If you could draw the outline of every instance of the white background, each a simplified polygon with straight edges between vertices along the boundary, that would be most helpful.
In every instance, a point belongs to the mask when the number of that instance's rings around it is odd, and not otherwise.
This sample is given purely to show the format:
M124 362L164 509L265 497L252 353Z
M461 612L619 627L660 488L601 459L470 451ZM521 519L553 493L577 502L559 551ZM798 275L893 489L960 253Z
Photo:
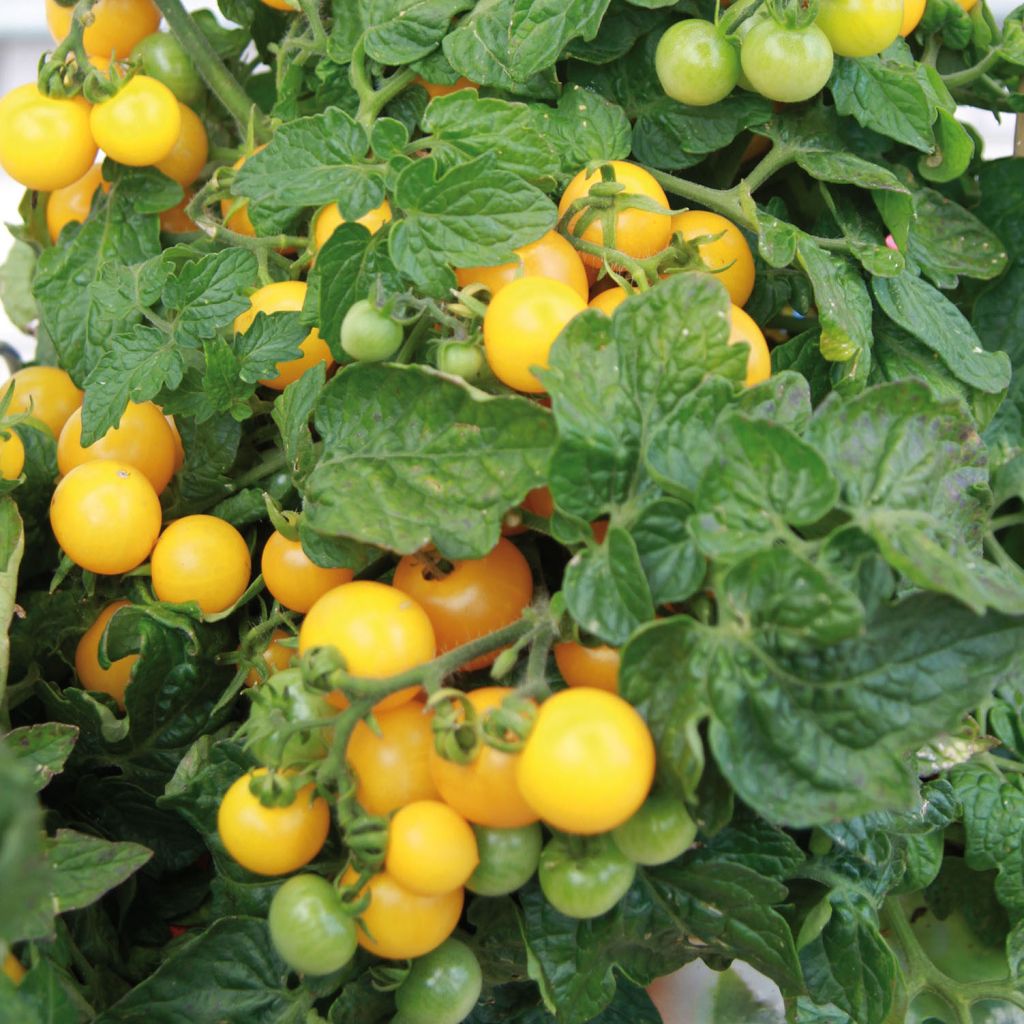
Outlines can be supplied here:
M0 96L12 88L34 78L38 59L42 50L52 45L45 23L43 0L0 0ZM668 1024L689 1024L701 1002L701 997L714 975L697 962L672 979L665 979L653 992ZM985 139L985 153L989 158L1011 155L1013 140L1013 118L1008 118L1000 125L988 111L962 110L960 116L977 127ZM0 221L5 223L17 220L17 207L24 192L0 170ZM0 309L0 340L10 343L27 357L31 355L31 340L20 335ZM770 998L774 987L745 968L743 974L759 992ZM989 6L1000 18L1016 6L1016 0L989 0ZM5 257L12 238L0 227L0 263ZM185 6L191 9L214 6L210 0L185 0ZM0 376L6 377L8 371L0 359Z

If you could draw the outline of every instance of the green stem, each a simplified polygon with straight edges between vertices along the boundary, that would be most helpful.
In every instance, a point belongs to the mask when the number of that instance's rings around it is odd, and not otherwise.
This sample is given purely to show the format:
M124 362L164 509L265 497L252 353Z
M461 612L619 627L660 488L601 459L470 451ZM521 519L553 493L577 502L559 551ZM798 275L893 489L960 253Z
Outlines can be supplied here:
M747 188L753 193L779 170L793 162L795 158L794 152L786 147L776 143L745 178Z
M423 338L430 328L430 319L424 315L413 327L397 353L393 358L394 363L403 364L410 363L418 352Z
M154 0L167 22L172 32L189 54L200 74L225 108L244 131L251 119L257 143L268 141L272 133L269 120L258 108L221 60L206 37L186 11L180 0Z
M646 168L666 191L717 212L734 220L741 220L754 231L756 226L750 225L741 208L736 189L721 190L708 187L653 168Z
M953 88L969 84L982 76L1001 59L1001 52L999 46L989 50L981 60L973 66L960 71L947 74L941 76L943 81L948 88Z
M373 100L368 110L371 120L375 119L388 103L407 88L413 81L416 76L411 69L406 68L392 75L382 83L381 87L374 93Z

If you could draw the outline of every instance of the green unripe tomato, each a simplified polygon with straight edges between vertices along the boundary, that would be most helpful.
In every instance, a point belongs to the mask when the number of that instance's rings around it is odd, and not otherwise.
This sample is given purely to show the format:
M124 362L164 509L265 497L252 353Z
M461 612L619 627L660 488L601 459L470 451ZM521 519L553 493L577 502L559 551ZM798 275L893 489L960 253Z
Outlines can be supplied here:
M407 1024L459 1024L469 1016L478 1001L482 987L482 972L478 961L472 950L459 940L450 938L430 953L413 961L410 971L394 994L398 1015L394 1020Z
M477 379L484 367L484 355L479 346L471 343L453 342L446 342L439 348L437 361L438 369L445 373L470 381Z
M357 945L356 926L352 916L346 911L337 888L319 875L301 874L288 879L277 891L271 903L268 920L272 942L279 955L293 969L301 974L326 975L340 969L353 957Z
M275 710L282 710L290 722L312 722L337 716L338 709L329 704L324 695L313 692L303 684L300 669L287 669L276 673L253 690L250 721L256 724L262 718L270 716ZM307 731L296 731L287 738L282 750L277 739L273 737L262 738L253 744L252 751L259 763L285 767L324 757L328 752L332 736L331 728L321 726Z
M543 843L542 831L539 824L535 823L516 828L493 828L474 825L480 862L466 884L466 888L478 895L492 897L509 894L521 888L533 875L537 869Z
M825 33L814 24L799 28L789 28L778 23L772 18L767 18L754 26L743 39L741 50L742 71L755 90L767 99L784 103L802 102L816 95L826 84L831 74L834 61L833 50Z
M612 832L614 843L624 855L637 864L652 866L664 864L677 858L693 844L698 829L681 800L666 794L652 794L631 818Z
M656 49L655 65L659 80L666 94L679 102L693 106L707 106L719 102L732 92L740 77L740 59L736 49L711 22L698 19L689 19L673 24L662 36Z
M189 55L176 37L168 33L155 32L139 41L131 52L131 60L139 65L142 72L166 85L182 103L194 107L201 103L205 94L205 86Z
M403 341L403 330L401 326L389 318L368 300L360 300L353 304L346 314L341 327L341 344L343 349L352 359L362 362L375 362L387 360L397 352Z

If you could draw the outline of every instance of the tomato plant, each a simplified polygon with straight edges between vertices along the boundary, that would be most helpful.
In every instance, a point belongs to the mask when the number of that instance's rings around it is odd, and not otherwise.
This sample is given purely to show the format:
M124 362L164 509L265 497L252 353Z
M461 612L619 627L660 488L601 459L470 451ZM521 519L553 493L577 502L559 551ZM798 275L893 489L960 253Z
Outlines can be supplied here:
M995 156L960 109L1023 115L1024 15L968 1L814 0L525 2L521 0L231 0L183 5L182 0L54 0L44 5L57 42L0 102L0 164L26 191L5 217L16 240L0 273L0 301L34 357L0 393L0 1017L86 1024L332 1021L341 1023L658 1021L651 983L700 958L717 971L705 1010L716 1023L900 1024L929 1016L953 1024L1024 1014L1019 981L1024 742L1019 680L1024 639L1024 313L1024 160ZM737 960L776 984L785 1019L748 988Z

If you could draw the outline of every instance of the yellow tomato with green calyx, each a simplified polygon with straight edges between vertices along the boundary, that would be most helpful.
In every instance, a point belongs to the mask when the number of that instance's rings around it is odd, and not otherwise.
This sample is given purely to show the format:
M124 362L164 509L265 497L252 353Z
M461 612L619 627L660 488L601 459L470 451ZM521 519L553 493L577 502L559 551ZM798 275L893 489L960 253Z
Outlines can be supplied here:
M152 0L98 0L91 12L92 20L83 33L84 50L91 57L109 59L112 53L119 59L127 59L136 43L156 31L162 16ZM64 40L70 30L73 6L60 6L55 0L46 0L46 21L54 40L59 43Z
M90 128L97 145L110 157L120 163L134 167L154 165L168 157L179 138L182 123L181 106L171 90L160 81L143 75L135 75L111 98L93 107L90 116Z
M585 301L588 297L589 286L585 267L576 250L568 240L556 231L552 230L533 242L513 250L517 257L515 261L494 266L483 266L455 269L458 285L463 288L473 284L484 285L494 298L505 286L520 278L536 277L559 281L576 290Z
M753 255L745 237L738 227L726 218L712 212L691 210L672 217L672 231L681 233L687 241L708 237L714 239L699 244L700 256L715 278L724 285L735 305L742 307L749 300L754 288L755 276L755 267Z

